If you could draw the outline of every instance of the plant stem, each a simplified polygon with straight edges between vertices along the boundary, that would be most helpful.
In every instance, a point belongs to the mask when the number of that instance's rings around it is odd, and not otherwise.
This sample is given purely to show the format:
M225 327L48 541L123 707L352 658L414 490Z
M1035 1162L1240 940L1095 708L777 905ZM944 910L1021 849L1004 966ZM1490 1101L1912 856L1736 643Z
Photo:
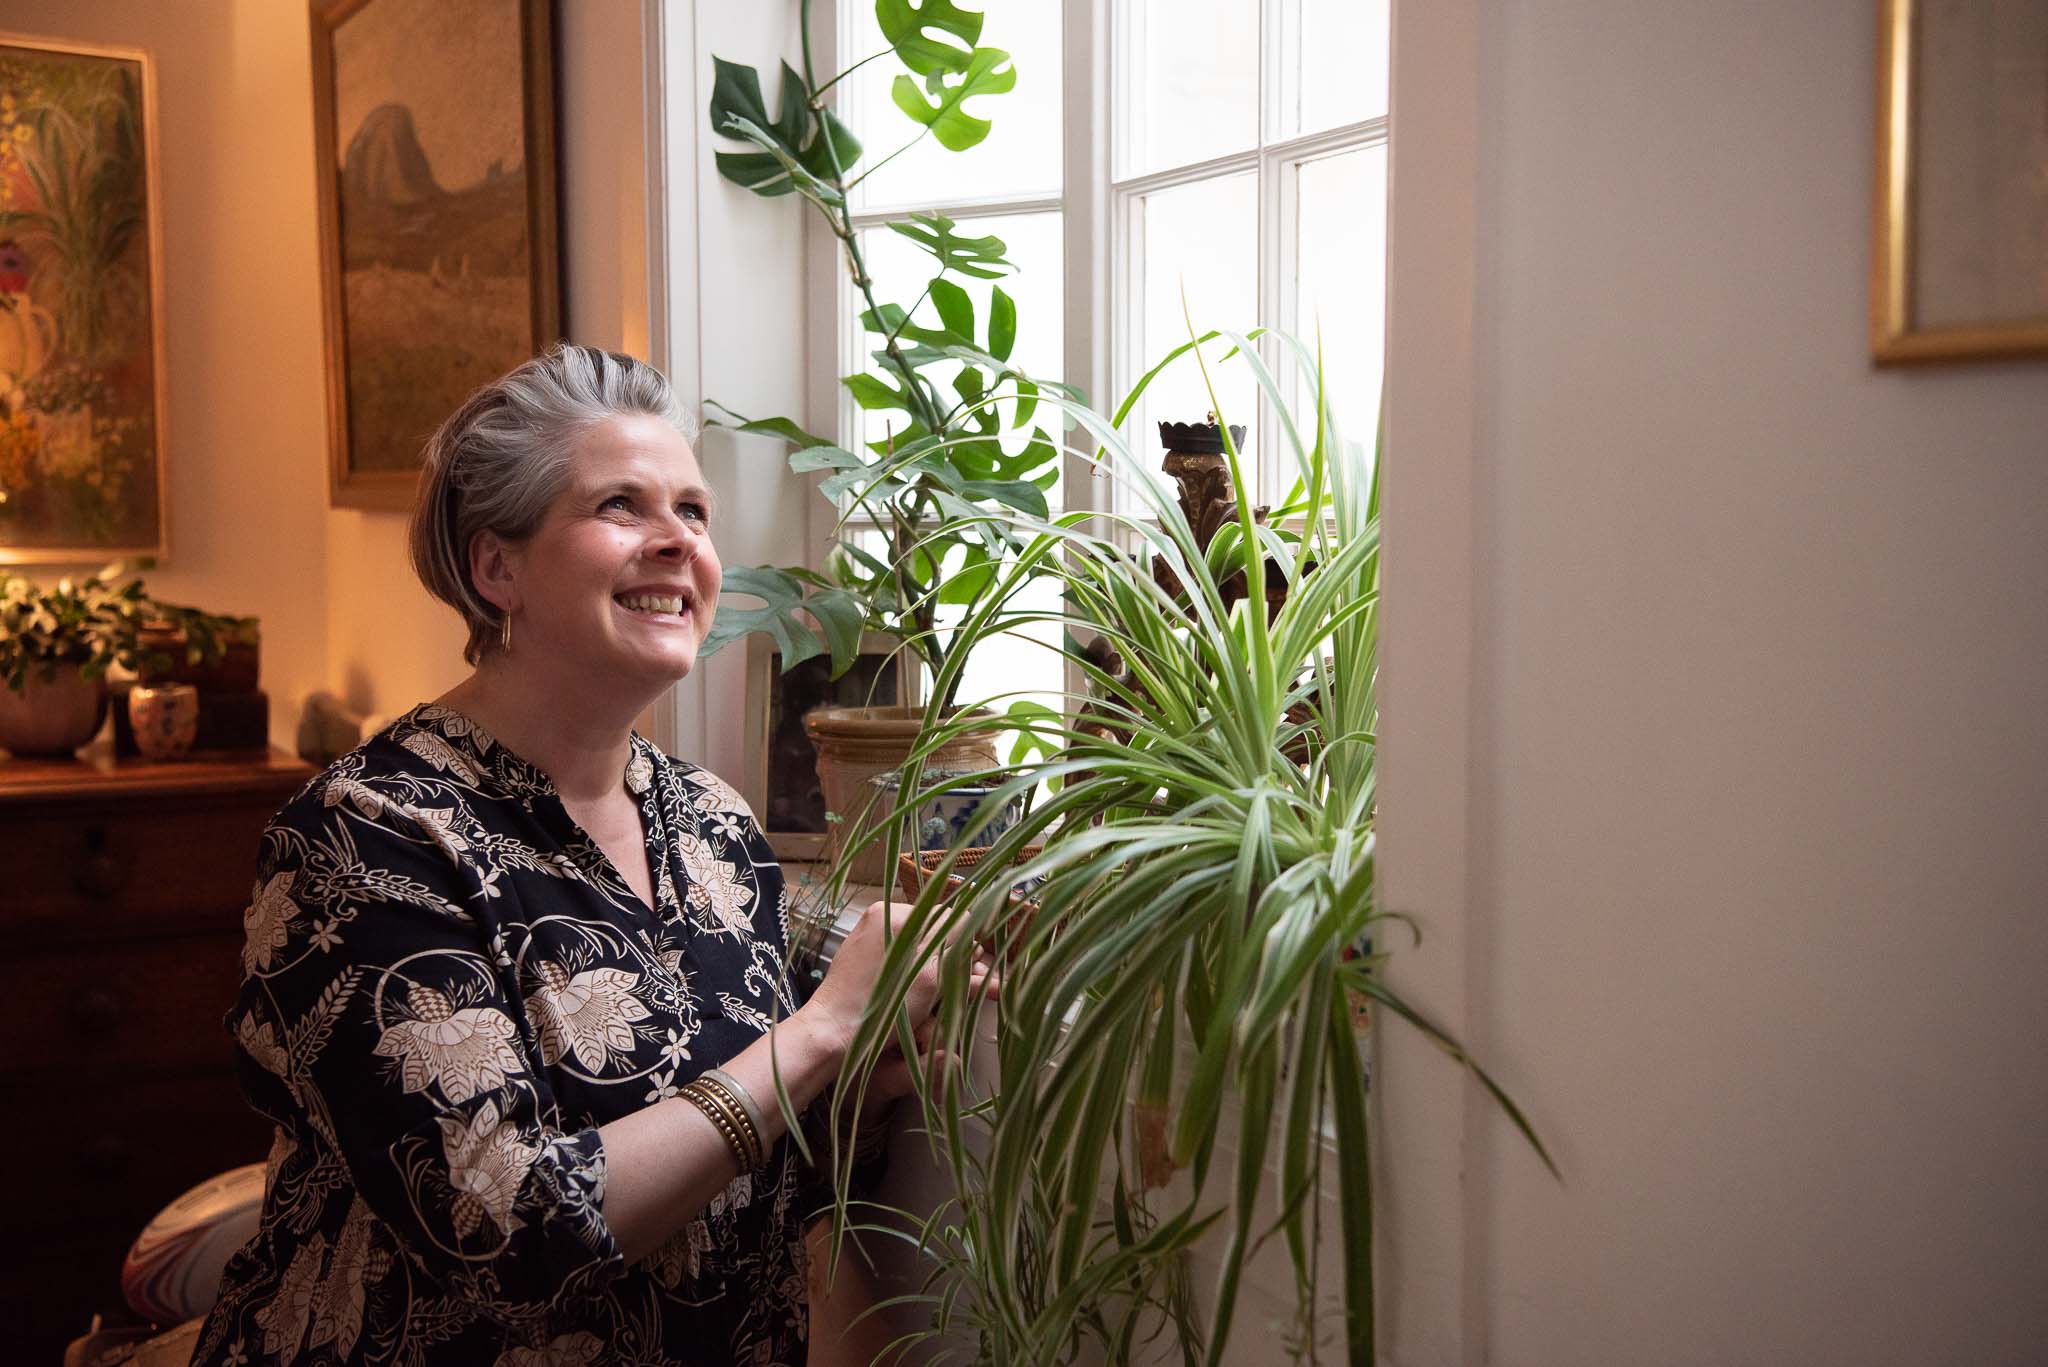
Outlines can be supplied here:
M865 302L869 313L879 318L879 308L858 242L846 196L846 173L818 96L811 40L811 0L801 0L800 23L807 105L831 167L832 182L841 195L836 213L821 206L846 251L850 273ZM918 638L917 652L935 672L942 667L946 652L935 631L934 613L921 596L911 593L901 561L908 547L896 551L898 613L911 619ZM908 361L894 332L887 336L885 349L888 362L904 380L906 396L928 434L936 435L943 429L940 405L917 370ZM891 545L900 546L905 539L900 517L896 517Z
M885 47L884 49L858 61L836 75L829 81L813 90L811 96L812 106L816 109L816 102L829 90L861 67L890 54L894 48ZM807 55L806 60L806 84L810 85L810 74ZM806 52L808 53L809 36L806 31L805 40Z

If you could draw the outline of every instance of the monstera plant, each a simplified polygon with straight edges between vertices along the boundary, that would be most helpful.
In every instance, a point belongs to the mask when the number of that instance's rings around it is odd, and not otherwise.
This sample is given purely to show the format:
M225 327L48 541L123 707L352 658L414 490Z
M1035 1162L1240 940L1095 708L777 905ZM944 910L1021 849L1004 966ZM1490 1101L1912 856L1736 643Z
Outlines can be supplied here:
M963 281L997 281L1015 270L999 237L973 234L942 214L911 214L883 225L929 255L932 273L912 300L884 299L868 267L848 196L867 172L926 137L957 154L976 147L991 130L978 102L1012 89L1018 76L1005 50L982 45L983 16L941 0L879 0L874 10L887 47L854 64L891 59L903 69L893 80L893 101L906 117L903 143L866 168L862 144L825 98L853 68L820 79L813 65L809 3L804 1L803 71L784 63L772 112L757 69L716 58L710 116L715 130L747 148L716 154L723 177L765 198L794 196L816 213L840 245L870 349L868 363L841 381L862 410L885 416L886 435L850 450L783 417L750 419L721 408L740 430L775 434L791 444L790 470L826 474L819 488L840 512L839 532L822 568L729 567L709 650L756 631L772 635L786 668L829 651L835 676L852 664L864 630L886 632L939 677L959 647L959 625L1023 545L1013 527L985 515L997 508L1043 518L1058 469L1058 412L1042 399L1072 390L1022 371L1011 359L1018 328L1015 300L993 283L983 318ZM958 682L948 682L940 702L950 703ZM876 529L865 539L850 524Z

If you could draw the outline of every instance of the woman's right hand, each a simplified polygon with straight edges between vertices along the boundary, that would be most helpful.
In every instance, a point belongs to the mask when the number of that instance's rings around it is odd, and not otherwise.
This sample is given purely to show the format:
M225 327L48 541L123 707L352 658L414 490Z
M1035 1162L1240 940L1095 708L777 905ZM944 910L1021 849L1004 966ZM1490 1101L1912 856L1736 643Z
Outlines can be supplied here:
M911 904L878 901L870 904L844 938L825 974L803 1011L812 1015L818 1027L837 1042L842 1053L849 1047L879 980L887 952L914 910ZM928 955L904 996L904 1006L913 1022L921 1024L932 1012L939 989L938 954Z

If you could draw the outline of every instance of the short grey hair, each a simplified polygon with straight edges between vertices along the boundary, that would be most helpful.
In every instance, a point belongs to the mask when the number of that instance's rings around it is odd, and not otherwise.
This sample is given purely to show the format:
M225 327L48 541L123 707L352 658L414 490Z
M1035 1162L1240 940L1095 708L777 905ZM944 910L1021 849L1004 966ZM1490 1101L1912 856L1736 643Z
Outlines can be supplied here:
M417 576L430 593L456 609L469 628L464 660L474 665L498 646L506 614L479 594L469 573L469 548L478 532L489 531L514 544L531 537L567 481L575 442L590 428L619 417L652 416L672 425L694 448L699 426L659 369L627 355L560 342L474 392L427 441L410 528L410 556Z

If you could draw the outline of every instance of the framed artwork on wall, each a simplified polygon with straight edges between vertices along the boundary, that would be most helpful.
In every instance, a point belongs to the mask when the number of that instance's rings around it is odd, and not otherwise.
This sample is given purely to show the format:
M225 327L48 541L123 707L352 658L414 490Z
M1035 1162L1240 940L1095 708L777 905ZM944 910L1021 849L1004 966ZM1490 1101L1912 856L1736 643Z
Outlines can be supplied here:
M1881 0L1872 318L1873 357L1879 364L2048 355L2048 3L2038 0Z
M154 76L150 56L136 49L0 34L0 563L60 563L165 555L168 541L161 243Z
M326 342L331 505L402 510L410 506L423 442L472 390L542 349L560 334L551 0L311 0L313 85Z
M825 796L816 771L816 752L802 722L805 714L818 707L913 704L921 700L915 658L890 638L869 632L852 667L837 680L830 679L830 656L812 657L786 672L772 638L760 633L748 637L747 720L741 793L756 815L778 859L815 860L824 857L828 842Z

